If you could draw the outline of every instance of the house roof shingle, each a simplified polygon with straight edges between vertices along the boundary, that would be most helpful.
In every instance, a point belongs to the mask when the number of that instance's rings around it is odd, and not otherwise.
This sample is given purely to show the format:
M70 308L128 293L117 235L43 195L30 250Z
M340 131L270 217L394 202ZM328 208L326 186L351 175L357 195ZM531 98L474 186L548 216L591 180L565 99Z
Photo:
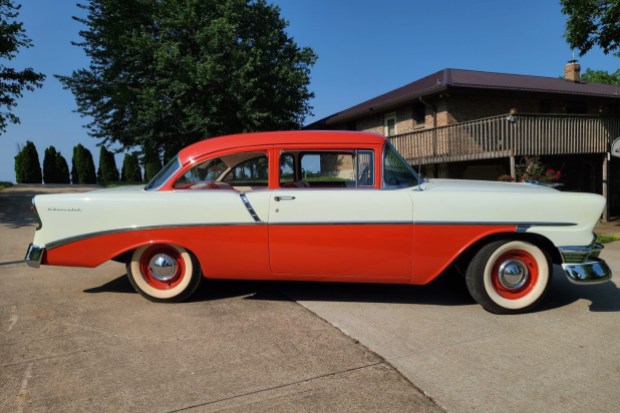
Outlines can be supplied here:
M441 92L450 88L477 89L532 92L594 97L615 98L620 99L620 86L602 84L598 83L574 82L559 78L489 72L447 68L396 89L329 116L311 124L308 128L320 125L330 125L348 121L375 111L386 110L411 100Z

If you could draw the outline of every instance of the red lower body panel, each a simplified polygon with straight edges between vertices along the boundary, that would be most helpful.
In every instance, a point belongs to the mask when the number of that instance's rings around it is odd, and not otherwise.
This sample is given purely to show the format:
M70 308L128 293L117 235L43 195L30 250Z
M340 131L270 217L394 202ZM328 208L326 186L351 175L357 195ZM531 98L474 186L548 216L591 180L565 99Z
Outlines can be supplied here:
M42 263L52 265L95 267L123 253L147 244L174 244L187 249L198 258L205 277L231 279L344 281L353 282L426 284L435 278L472 244L490 235L504 233L515 233L515 225L387 225L373 224L366 225L245 225L203 226L128 231L94 236L47 250Z

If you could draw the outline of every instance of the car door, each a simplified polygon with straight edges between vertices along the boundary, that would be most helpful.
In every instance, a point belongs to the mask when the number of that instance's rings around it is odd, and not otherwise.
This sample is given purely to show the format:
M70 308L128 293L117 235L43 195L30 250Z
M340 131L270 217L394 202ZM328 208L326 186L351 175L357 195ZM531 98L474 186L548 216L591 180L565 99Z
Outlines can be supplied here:
M411 199L406 190L383 190L375 187L374 160L368 160L369 151L360 154L356 151L329 151L329 156L320 151L307 152L299 151L287 159L284 152L280 158L280 184L284 187L271 192L269 206L269 249L271 270L275 275L308 279L396 282L405 282L411 277L411 252L413 232ZM297 172L289 174L285 173L286 164L291 164ZM360 160L366 158L365 166Z

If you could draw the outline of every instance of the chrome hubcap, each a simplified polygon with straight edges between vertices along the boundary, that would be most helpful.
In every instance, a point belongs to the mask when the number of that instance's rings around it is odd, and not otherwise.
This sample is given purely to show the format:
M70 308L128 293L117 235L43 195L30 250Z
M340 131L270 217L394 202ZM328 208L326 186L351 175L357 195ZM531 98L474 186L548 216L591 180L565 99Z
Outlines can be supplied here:
M508 289L518 289L524 286L529 276L529 271L522 261L514 259L510 259L503 262L500 266L498 271L499 273L499 281L502 286Z
M175 276L177 268L177 264L173 258L166 254L160 253L153 256L150 261L149 265L149 269L151 273L157 280L165 282L171 280Z

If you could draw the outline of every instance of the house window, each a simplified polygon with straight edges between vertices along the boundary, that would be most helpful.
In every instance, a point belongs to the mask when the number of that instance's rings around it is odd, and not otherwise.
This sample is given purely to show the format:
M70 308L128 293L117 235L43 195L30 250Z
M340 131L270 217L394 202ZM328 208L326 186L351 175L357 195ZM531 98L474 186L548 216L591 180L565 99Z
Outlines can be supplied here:
M389 137L397 134L396 118L396 114L394 113L390 113L392 114L385 115L384 122L384 135Z
M413 108L413 118L417 125L420 125L425 123L426 111L426 109L424 105L420 104L416 104Z

